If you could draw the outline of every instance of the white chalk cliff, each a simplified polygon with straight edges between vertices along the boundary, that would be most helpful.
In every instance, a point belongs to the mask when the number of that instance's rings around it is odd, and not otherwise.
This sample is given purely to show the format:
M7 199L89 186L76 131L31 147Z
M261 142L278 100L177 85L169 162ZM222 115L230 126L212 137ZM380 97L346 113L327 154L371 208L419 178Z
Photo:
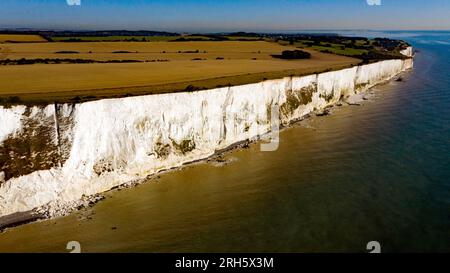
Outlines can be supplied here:
M413 57L414 53L413 51L413 47L407 47L407 48L400 51L400 53L408 57Z
M387 80L412 67L412 59L401 60L388 60L337 71L301 77L289 77L252 84L200 91L100 100L77 104L63 104L31 107L17 106L10 108L0 107L0 216L22 211L27 211L44 205L63 204L110 189L121 184L142 179L161 170L180 166L184 163L209 157L217 151L238 142L248 140L271 130L271 112L276 105L280 106L281 124L287 124L315 110L319 110L342 99L365 90Z

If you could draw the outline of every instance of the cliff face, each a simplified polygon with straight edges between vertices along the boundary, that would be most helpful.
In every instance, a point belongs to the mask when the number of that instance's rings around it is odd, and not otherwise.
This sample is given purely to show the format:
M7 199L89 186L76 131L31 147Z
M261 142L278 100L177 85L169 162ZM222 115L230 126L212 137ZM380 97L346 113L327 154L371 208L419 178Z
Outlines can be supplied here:
M414 54L413 49L412 47L407 47L407 48L399 52L402 54L408 57L413 57Z
M124 183L142 179L161 170L180 166L184 163L205 158L237 142L255 138L270 131L272 112L278 106L280 110L280 122L285 125L315 110L322 109L341 99L365 90L390 78L412 67L412 60L390 60L338 71L302 77L290 77L253 84L186 93L176 93L101 100L78 104L49 105L45 107L33 107L17 106L10 108L0 107L0 205L0 216L31 209L48 204L52 205L62 204L80 199L84 195L90 195L104 191Z

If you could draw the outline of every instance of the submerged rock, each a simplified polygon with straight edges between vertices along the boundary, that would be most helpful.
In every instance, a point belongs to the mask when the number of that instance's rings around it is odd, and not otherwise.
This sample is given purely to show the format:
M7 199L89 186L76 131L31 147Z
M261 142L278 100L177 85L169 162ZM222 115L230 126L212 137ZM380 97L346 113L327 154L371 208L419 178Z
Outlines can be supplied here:
M236 158L232 157L225 159L220 156L214 160L211 164L216 167L222 167L227 165L237 160Z
M331 113L330 109L323 109L325 110L316 113L316 116L326 116L331 114Z

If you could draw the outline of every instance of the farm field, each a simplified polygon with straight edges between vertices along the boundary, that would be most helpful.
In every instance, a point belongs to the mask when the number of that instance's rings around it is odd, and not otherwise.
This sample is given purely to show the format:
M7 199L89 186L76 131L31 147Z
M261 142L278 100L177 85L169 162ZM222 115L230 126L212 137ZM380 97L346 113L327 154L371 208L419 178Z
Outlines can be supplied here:
M0 45L0 60L11 59L63 58L105 61L114 60L137 60L142 62L134 63L51 64L11 65L0 65L0 98L4 101L12 97L23 102L82 101L101 98L118 97L133 95L148 94L215 88L221 86L246 84L292 75L304 75L352 66L358 64L360 60L348 57L322 53L308 49L304 49L312 54L310 59L298 60L284 60L271 57L285 50L294 50L296 47L284 46L274 42L256 41L229 41L217 42L164 42L152 43L118 42L49 43L5 44Z
M48 42L44 38L38 35L25 35L17 34L19 35L13 34L0 34L0 43L20 43L39 42Z
M145 61L162 59L172 61L178 60L207 59L207 60L220 58L229 59L244 59L249 60L253 58L269 60L273 59L272 54L280 54L283 50L294 49L273 43L261 41L252 41L248 42L236 41L225 41L221 42L213 41L197 41L193 42L157 42L153 43L129 42L69 42L37 44L5 44L0 47L0 59L19 59L24 58L28 59L45 58L76 58L98 60L121 60L128 59Z

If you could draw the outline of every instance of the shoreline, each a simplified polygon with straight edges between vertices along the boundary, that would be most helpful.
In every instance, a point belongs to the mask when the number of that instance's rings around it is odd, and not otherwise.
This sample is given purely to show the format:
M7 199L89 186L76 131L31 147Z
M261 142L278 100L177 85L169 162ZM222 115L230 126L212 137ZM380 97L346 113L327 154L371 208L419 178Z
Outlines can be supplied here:
M36 213L33 211L28 211L26 212L19 212L9 215L1 217L0 218L0 233L1 233L8 229L34 222L45 219L43 215Z
M92 206L106 198L105 194L118 190L132 188L144 183L150 182L162 175L177 171L181 171L184 167L208 163L229 164L230 162L222 159L222 157L235 151L241 149L247 149L251 144L261 143L264 136L270 134L270 131L264 134L256 136L252 139L243 140L232 144L225 148L218 150L210 156L184 163L180 166L160 170L144 178L130 181L114 187L108 190L88 196L84 196L80 199L75 201L61 204L60 203L52 204L47 204L26 212L19 212L0 217L0 233L4 232L8 229L31 223L64 217L70 214ZM332 114L331 108L345 106L360 106L362 102L371 100L365 96L374 93L370 91L377 86L384 85L402 78L403 73L408 73L408 70L400 73L363 91L329 105L323 109L313 111L301 117L291 121L286 125L280 124L280 132L297 125L301 122L316 117L322 117Z

